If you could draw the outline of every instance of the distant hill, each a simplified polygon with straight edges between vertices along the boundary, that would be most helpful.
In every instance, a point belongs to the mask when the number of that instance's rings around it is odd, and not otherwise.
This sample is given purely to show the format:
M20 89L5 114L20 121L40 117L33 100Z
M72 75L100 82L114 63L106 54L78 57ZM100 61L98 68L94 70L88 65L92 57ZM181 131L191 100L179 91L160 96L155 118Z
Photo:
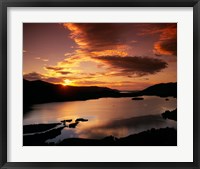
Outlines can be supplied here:
M177 95L177 83L160 83L162 84L157 84L149 87L141 91L135 93L134 96L141 96L145 95L149 96L153 96L168 97L175 97L176 99Z
M31 105L41 103L53 102L68 101L82 100L95 99L103 97L118 97L119 95L119 90L114 90L106 87L88 86L90 87L64 86L56 84L53 84L39 80L33 81L29 81L24 79L23 82L23 98L24 108L25 112L30 106Z
M33 81L29 81L24 79L23 82L23 103L24 113L30 110L30 107L34 104L53 102L72 101L83 100L96 99L106 97L131 97L147 95L151 96L170 97L168 96L177 97L177 83L167 83L157 84L153 86L147 88L141 91L129 93L120 93L120 91L114 89L106 88L108 87L86 86L63 86L58 84L54 84L46 82L39 80Z

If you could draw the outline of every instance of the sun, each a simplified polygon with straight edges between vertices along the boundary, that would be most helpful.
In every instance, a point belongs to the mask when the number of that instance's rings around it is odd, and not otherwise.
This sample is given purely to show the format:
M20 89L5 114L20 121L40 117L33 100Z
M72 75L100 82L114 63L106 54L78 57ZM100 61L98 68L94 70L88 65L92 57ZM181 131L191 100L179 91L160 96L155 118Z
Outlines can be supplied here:
M63 86L72 85L72 81L67 79L65 79L63 85L62 83Z

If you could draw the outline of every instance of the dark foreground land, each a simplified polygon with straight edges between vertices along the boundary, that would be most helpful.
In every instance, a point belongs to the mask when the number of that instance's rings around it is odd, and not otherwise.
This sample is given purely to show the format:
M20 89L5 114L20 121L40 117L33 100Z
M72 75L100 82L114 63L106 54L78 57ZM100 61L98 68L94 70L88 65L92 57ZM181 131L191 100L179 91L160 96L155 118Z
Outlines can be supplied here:
M89 119L77 118L75 123L71 120L63 120L63 124L59 123L45 124L30 125L26 125L22 128L24 129L23 144L25 146L177 146L177 130L173 128L162 128L158 129L152 128L152 129L135 134L130 135L126 137L121 138L117 138L113 136L109 136L101 139L94 139L72 138L68 138L56 144L54 143L46 143L46 140L52 139L61 134L61 132L65 127L74 128L81 122L87 122ZM168 111L168 110L161 114L164 119L168 119L172 120L177 121L177 109L176 109L172 111ZM127 124L132 123L136 124L138 119L143 117L138 117L136 118L132 118L119 121L121 125L125 122ZM154 118L157 116L148 116L148 118ZM76 124L74 127L70 127L70 125L73 125ZM115 122L117 126L118 125L116 120Z
M98 139L90 139L72 138L66 139L59 143L57 146L176 146L177 144L177 131L173 128L165 128L157 129L151 128L153 129L149 130L136 134L130 135L126 137L120 138L116 138L112 136L105 137L105 138L97 140Z
M42 133L38 133L31 135L24 135L23 138L23 146L43 146L48 145L45 142L46 140L54 138L59 135L61 134L62 129L63 129L66 127L64 126L60 127L59 127L51 130L47 132Z
M23 128L23 134L30 133L42 132L48 130L57 126L61 124L62 123L52 123L50 124L38 124L24 125Z
M165 119L170 119L176 121L177 121L177 109L176 109L172 111L170 111L168 110L163 113L162 112L162 117Z
M144 131L137 134L130 135L126 137L121 138L117 138L112 136L109 136L102 139L91 139L73 138L69 138L64 140L57 144L51 143L45 143L46 140L53 138L61 134L62 128L63 130L65 126L57 128L56 128L49 131L45 133L31 135L25 136L27 135L24 135L23 140L23 145L26 146L176 146L177 144L177 130L173 128L166 128L156 129L152 128L151 130Z

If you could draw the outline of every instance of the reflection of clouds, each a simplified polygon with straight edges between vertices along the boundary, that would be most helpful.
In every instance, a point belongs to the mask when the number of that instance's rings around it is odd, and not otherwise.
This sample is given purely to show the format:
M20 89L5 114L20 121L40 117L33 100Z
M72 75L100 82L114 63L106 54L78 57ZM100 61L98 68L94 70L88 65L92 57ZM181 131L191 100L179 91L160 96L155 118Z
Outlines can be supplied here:
M108 122L98 124L98 121L96 125L94 124L90 124L90 126L86 126L77 132L79 135L79 137L88 138L101 138L112 135L116 137L122 137L139 132L149 129L154 128L171 127L175 127L176 129L176 122L169 121L165 120L160 116L162 115L146 115L148 116L143 116L128 118L129 119L116 120Z
M167 110L174 110L177 106L177 99L169 97L169 101L165 101L165 99L159 97L153 96L144 96L144 101L135 102L130 98L104 98L93 100L82 101L64 102L50 103L44 104L40 104L33 106L33 110L28 114L24 118L24 124L42 123L51 121L52 122L59 121L70 118L74 119L80 117L89 119L87 126L95 120L93 119L99 119L99 123L103 123L106 120L113 120L113 118L118 119L127 118L135 116L142 116L150 114L160 114ZM163 111L162 107L167 108ZM143 106L148 104L148 107Z
M82 101L66 102L52 103L35 105L30 113L24 119L24 124L59 122L65 119L73 119L72 123L78 118L85 118L89 120L88 122L79 123L75 129L66 128L62 130L62 135L55 139L61 140L70 137L89 138L102 138L107 136L112 135L116 137L124 137L128 135L136 133L153 128L164 128L168 126L176 127L176 122L169 120L163 120L160 114L167 110L174 110L177 106L177 102L176 98L169 97L169 101L165 101L165 99L160 97L152 96L144 96L144 100L137 102L130 99L132 98L104 98L93 100Z
M91 129L88 133L87 129L86 131L81 131L83 132L79 133L79 137L82 138L92 138L101 139L107 136L112 136L110 135L117 137L125 136L129 134L127 133L129 133L127 128L121 128L117 130L110 129L94 128L96 129Z
M162 116L158 115L149 115L147 116L142 116L130 118L121 120L117 120L112 122L108 125L108 127L115 128L119 128L120 126L124 127L128 127L128 128L132 127L136 127L137 128L144 125L146 126L154 124L155 125L159 125L165 122L165 120L160 117Z

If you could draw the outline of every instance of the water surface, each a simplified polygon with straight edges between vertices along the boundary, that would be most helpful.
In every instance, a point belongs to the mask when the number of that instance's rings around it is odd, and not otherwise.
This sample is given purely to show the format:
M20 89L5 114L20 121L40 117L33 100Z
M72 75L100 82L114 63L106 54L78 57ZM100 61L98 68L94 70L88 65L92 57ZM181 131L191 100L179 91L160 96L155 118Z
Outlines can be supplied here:
M66 138L102 138L107 136L112 135L116 137L122 137L149 129L153 128L170 127L176 127L176 122L171 120L163 120L160 114L167 110L172 110L177 107L177 103L176 98L168 97L170 101L166 101L165 98L162 98L154 96L143 96L144 100L132 100L132 98L102 98L94 100L80 101L65 102L61 102L42 104L34 105L33 110L28 113L24 117L24 125L28 124L51 123L59 122L65 119L73 119L73 123L77 118L84 118L90 120L87 122L80 122L76 128L69 128L67 127L62 130L60 135L50 140L47 140L47 142L58 142Z

